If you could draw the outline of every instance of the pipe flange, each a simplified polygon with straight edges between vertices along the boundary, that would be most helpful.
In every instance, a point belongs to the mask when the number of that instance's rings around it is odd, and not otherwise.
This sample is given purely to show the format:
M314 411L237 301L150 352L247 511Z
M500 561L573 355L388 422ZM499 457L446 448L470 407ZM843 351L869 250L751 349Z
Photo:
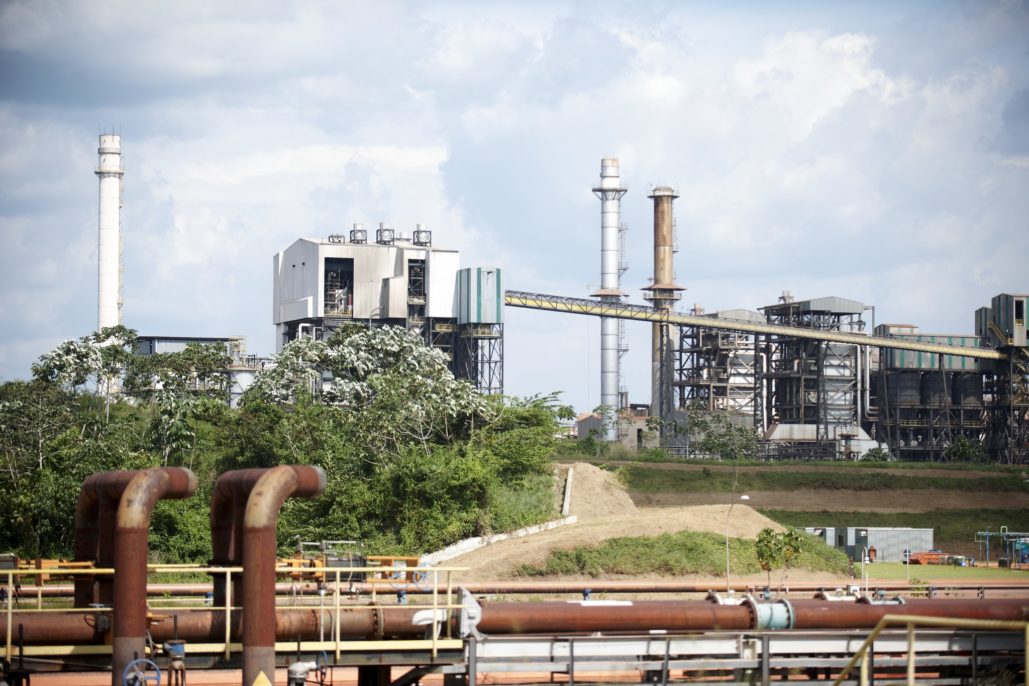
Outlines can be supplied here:
M761 631L766 630L786 630L794 628L796 615L792 604L786 599L763 603L756 601L753 597L749 597L744 600L743 604L747 606L750 612L753 629Z

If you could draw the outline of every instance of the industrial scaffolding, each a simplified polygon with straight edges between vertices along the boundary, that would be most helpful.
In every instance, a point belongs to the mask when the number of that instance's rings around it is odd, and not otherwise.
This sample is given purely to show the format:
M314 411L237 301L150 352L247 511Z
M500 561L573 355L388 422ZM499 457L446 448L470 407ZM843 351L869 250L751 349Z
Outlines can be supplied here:
M503 394L503 325L494 323L459 324L457 332L456 376L470 381L480 392L492 395Z
M967 358L938 354L928 354L882 349L879 356L879 369L873 378L874 420L874 434L877 440L888 445L891 454L905 460L943 461L947 459L948 448L957 440L962 439L977 445L983 442L985 428L983 398L983 375L975 361ZM920 333L917 327L909 325L883 324L876 328L876 335L926 342L956 343L968 347L980 347L981 339L977 336L930 334Z
M987 404L987 453L992 461L1012 464L1029 462L1029 348L1010 346L1001 349L1009 358L995 363L994 368L985 375L984 394Z
M752 419L754 414L756 371L755 364L754 335L750 333L689 326L679 328L679 342L674 381L679 409L698 406L710 411L725 411ZM747 321L765 321L759 314L740 310L708 315L713 318ZM701 314L698 307L694 307L693 314Z
M754 358L762 362L756 366L755 405L755 424L768 438L771 427L815 426L814 441L805 433L794 429L778 436L772 446L776 457L798 459L834 459L841 452L848 452L848 443L859 435L859 351L856 345L789 336L766 335L755 337ZM786 292L777 304L761 308L770 325L807 328L829 332L861 333L864 329L862 314L864 307L861 303L834 297L796 301Z

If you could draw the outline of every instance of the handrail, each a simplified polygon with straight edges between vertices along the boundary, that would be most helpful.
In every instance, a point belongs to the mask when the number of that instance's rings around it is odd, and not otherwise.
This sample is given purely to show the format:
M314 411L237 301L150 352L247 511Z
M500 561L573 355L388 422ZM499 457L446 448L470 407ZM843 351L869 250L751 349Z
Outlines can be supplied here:
M907 684L913 685L915 681L914 629L915 625L934 627L1024 631L1027 654L1029 654L1029 622L995 620L916 616L912 615L884 615L835 680L833 686L839 686L857 664L861 662L860 686L867 686L869 682L869 654L876 638L889 624L904 624L907 629ZM1026 673L1026 684L1029 686L1029 672Z
M399 566L395 567L373 566L329 566L317 568L328 579L335 578L331 609L336 619L332 640L316 642L323 648L335 652L338 661L342 652L353 649L350 645L361 641L343 640L340 634L340 615L346 606L340 583L345 581L342 575L360 573L385 575L385 578L375 579L371 591L374 599L376 587L381 583L408 584L407 577L413 573L423 573L427 582L431 572L432 603L423 607L431 610L431 636L420 643L436 658L441 647L453 648L448 619L451 612L463 606L454 603L452 574L468 569L459 567ZM162 564L148 565L153 574L184 573L209 573L225 575L226 593L226 605L206 608L225 612L225 630L224 643L203 645L222 653L225 659L230 659L233 650L239 650L239 642L231 642L231 612L239 607L233 607L231 577L244 571L241 566L229 566ZM55 572L64 575L113 575L115 570L111 568L75 568L65 570L13 569L0 572L5 575L8 594L5 611L6 619L5 644L2 656L9 659L13 654L13 636L14 614L17 599L15 592L15 578ZM18 614L66 612L67 608L55 609L45 608L39 607L18 608ZM294 568L276 565L276 575L287 576ZM94 613L112 613L112 608L95 608L82 609ZM414 647L419 641L404 641L406 647ZM148 602L148 607L159 613L161 608ZM381 610L385 612L398 608L383 605ZM445 636L441 636L440 624L447 628ZM201 609L188 607L181 610ZM302 645L313 644L305 640ZM50 651L60 647L50 646Z

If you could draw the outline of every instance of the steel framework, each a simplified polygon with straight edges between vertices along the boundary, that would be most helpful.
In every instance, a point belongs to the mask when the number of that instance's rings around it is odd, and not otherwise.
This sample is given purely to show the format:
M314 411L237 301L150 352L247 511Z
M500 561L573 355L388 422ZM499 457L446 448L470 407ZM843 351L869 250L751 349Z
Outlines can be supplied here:
M465 324L458 327L456 344L457 348L455 358L457 370L456 376L469 380L481 392L492 395L503 394L503 324L479 324Z
M698 404L708 410L720 410L753 417L755 408L754 398L755 372L754 337L747 333L695 327L681 327L675 375L673 383L676 388L679 408L684 409Z
M987 452L994 461L1009 463L1029 463L1029 348L1010 346L1002 349L1006 354L1006 359L995 364L985 377L984 394L987 400Z

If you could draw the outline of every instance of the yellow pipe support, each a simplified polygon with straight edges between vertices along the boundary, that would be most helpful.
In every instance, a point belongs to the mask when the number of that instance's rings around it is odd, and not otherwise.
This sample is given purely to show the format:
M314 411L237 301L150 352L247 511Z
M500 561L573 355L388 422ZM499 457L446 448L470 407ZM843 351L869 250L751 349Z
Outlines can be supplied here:
M657 310L637 305L628 305L599 300L573 298L513 291L506 291L505 302L508 306L641 321L664 322L681 326L687 326L784 336L814 340L951 355L981 359L1000 360L1007 359L1006 355L994 350L927 343L841 332L822 331L808 328L783 326L721 319Z
M884 615L854 655L834 681L834 686L841 684L859 662L861 663L861 673L859 681L863 685L868 683L869 657L870 648L881 632L890 624L906 624L908 635L908 675L909 683L913 683L914 667L913 649L914 627L919 626L1010 631L1024 631L1026 653L1029 654L1029 622L979 619L970 619L939 617L929 617L913 615ZM1029 672L1027 672L1025 683L1029 686Z

